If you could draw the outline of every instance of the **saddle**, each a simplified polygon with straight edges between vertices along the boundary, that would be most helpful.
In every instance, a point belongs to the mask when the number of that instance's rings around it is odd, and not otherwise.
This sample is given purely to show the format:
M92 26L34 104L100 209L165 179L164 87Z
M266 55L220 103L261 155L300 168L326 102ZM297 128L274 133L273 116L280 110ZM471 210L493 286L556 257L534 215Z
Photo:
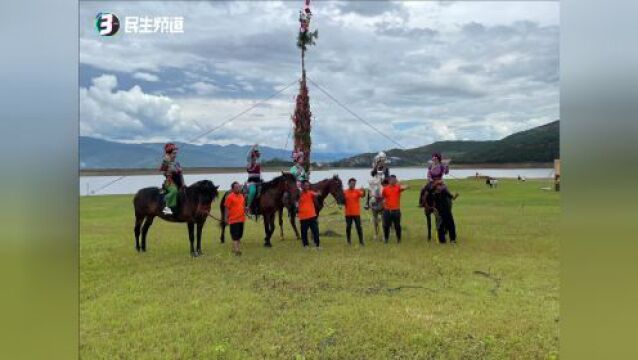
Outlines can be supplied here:
M249 184L253 182L256 186L256 193L254 198L250 206L250 210L252 214L258 214L259 208L259 199L261 194L261 190L263 181L252 181L250 182L245 182L242 188L242 193L247 199L249 192Z

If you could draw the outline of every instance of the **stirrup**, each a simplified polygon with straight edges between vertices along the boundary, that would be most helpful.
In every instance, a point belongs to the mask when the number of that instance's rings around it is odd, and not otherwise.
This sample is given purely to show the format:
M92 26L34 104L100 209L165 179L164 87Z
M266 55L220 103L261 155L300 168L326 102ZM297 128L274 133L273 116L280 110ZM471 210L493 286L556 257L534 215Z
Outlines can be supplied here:
M169 209L171 208L167 206L162 210L163 214L168 215L173 215L173 213L171 209Z

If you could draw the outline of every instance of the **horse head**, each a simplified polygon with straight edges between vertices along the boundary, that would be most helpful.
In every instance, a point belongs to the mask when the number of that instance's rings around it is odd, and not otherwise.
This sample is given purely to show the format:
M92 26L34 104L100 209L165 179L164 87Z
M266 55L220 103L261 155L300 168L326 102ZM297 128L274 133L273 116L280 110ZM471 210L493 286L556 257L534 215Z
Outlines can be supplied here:
M298 200L299 194L299 190L297 186L297 181L295 176L289 172L283 172L282 170L282 175L275 178L269 182L262 185L262 192L263 192L272 186L277 188L284 195L283 197L286 202L294 203Z
M207 215L210 213L211 203L217 198L218 194L218 190L219 186L215 186L213 182L209 180L201 180L190 186L189 189L196 199L197 207L196 211L199 213L204 213Z
M345 205L345 195L343 189L343 184L339 176L335 174L328 182L328 191L335 199L339 205Z

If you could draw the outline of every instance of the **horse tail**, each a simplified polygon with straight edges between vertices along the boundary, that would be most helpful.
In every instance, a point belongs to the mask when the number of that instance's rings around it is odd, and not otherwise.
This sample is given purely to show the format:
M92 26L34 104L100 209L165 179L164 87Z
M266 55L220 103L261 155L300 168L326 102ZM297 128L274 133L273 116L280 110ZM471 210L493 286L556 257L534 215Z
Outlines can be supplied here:
M226 192L222 198L219 205L220 211L220 218L218 222L218 226L223 228L223 227L227 225L224 219L225 219L225 213L226 211L224 203L229 193L230 192Z

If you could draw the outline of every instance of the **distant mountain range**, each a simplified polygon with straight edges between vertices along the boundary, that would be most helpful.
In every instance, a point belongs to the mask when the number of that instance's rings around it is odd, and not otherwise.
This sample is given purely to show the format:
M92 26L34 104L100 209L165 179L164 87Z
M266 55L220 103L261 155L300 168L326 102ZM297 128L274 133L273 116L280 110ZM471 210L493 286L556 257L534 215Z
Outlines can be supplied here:
M486 141L441 141L428 145L411 149L392 149L385 152L394 166L424 166L431 157L432 153L436 151L441 152L444 158L452 158L455 164L502 163L547 163L559 158L559 120L524 131L512 134L500 140ZM333 162L330 166L339 167L370 167L375 153L364 153Z
M90 137L80 136L79 143L80 169L133 169L156 168L160 165L163 154L163 143L147 143L135 144L110 141ZM229 145L217 145L211 144L199 145L176 143L180 149L180 164L184 167L238 167L245 166L246 156L251 146ZM290 159L291 151L261 146L262 159L266 162L281 159ZM313 162L325 163L352 156L353 153L336 152L332 153L322 152L312 152L312 158Z
M500 140L480 141L442 141L420 147L405 150L399 149L386 150L386 154L390 157L393 166L424 166L435 151L443 152L444 158L452 158L455 164L504 163L547 163L559 158L559 120L544 125L510 135ZM148 143L134 144L117 142L81 136L79 140L80 164L81 169L149 169L158 167L163 154L163 143ZM178 143L180 150L180 162L183 167L240 167L245 165L245 157L251 146L229 145L216 145L212 144L198 145ZM369 167L376 153L365 153L357 155L339 152L312 152L312 163L320 163L336 167ZM261 148L264 165L277 166L290 164L290 151L262 146Z

